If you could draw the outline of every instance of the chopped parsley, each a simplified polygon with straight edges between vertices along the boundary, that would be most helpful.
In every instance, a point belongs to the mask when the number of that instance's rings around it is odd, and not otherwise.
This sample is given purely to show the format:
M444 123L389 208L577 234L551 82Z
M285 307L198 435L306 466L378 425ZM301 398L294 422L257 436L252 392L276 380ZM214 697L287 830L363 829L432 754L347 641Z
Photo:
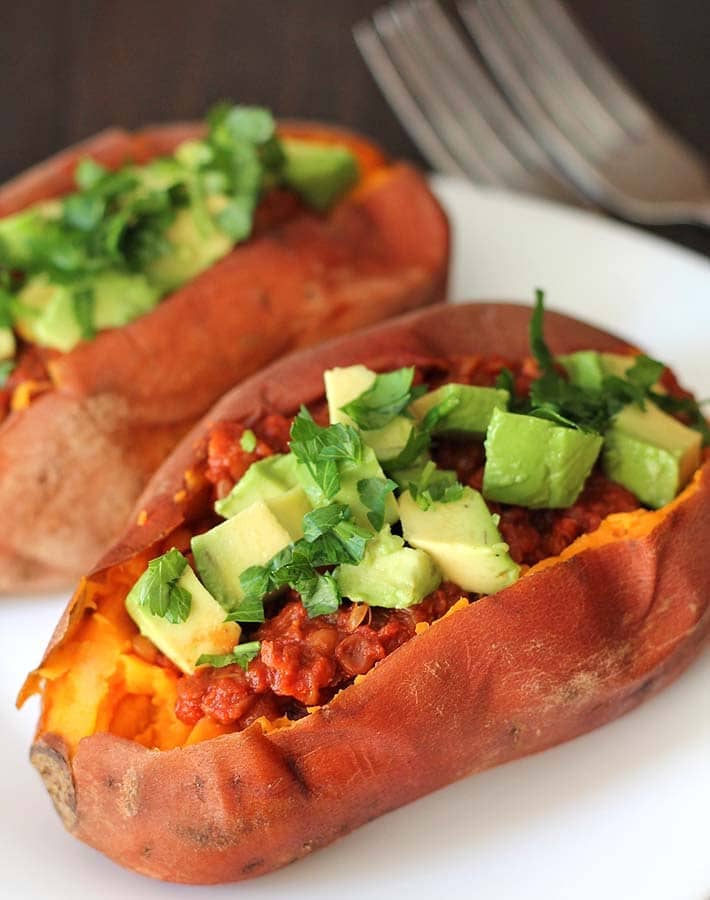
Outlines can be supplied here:
M302 407L299 413L295 418L291 430L290 449L299 462L303 464L327 499L331 499L340 491L341 482L338 464L342 462L358 463L362 460L364 447L361 437L355 428L341 424L336 424L325 427L317 425L306 408Z
M229 665L236 664L246 671L250 662L258 656L260 649L261 641L253 641L237 645L231 653L227 654L202 654L195 663L196 667L205 665L217 668L221 668Z
M412 387L415 371L414 367L407 367L376 376L373 385L341 409L363 430L370 430L382 428L405 410L414 399L426 391L426 386Z
M312 511L304 516L304 537L289 545L277 554L264 566L251 566L240 575L240 582L245 595L240 605L227 619L233 621L245 621L243 609L252 610L260 606L263 620L263 597L288 585L298 592L310 617L337 611L341 598L335 579L328 573L321 573L319 569L344 563L359 563L363 558L366 545L373 535L370 531L352 523L352 512L348 506L335 503Z
M11 360L0 361L0 387L4 386L9 378L15 367L15 362Z
M151 614L165 619L172 624L184 622L189 616L192 598L190 592L177 583L187 566L187 560L177 549L173 548L166 553L150 562L146 571L137 584L138 594L137 601L140 606L148 609Z
M358 495L362 503L368 510L367 517L375 531L381 530L384 524L385 514L385 505L387 496L397 488L397 483L389 478L384 479L373 477L358 481L357 485Z

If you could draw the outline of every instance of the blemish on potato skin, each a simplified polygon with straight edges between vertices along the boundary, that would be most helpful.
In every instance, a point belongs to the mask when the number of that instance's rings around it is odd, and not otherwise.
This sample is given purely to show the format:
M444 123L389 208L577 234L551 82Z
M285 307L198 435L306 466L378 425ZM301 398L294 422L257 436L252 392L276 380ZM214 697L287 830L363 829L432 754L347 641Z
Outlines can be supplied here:
M188 843L196 845L200 848L214 850L222 850L236 845L239 841L238 832L228 831L212 824L202 827L191 825L178 825L175 830L180 839Z
M199 776L195 776L193 783L194 790L197 797L199 801L203 803L206 802L205 794L204 789L205 784L203 779Z
M295 758L290 756L284 755L283 758L285 765L293 777L299 789L305 796L309 796L311 793L311 789L303 773L302 772L299 764Z
M265 864L265 860L262 858L257 858L248 862L242 867L241 872L242 874L247 875L254 873L257 869L262 868Z
M135 769L128 769L125 774L120 784L120 791L118 801L119 810L123 816L131 818L135 816L139 811L139 778Z

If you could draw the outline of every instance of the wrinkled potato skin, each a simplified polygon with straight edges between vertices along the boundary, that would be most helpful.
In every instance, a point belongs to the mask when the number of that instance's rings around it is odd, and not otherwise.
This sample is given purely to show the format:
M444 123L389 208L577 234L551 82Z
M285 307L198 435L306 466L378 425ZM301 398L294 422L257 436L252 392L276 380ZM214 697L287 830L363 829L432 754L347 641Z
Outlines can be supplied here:
M105 332L49 363L54 389L0 422L0 471L13 474L0 479L0 507L12 511L0 536L0 592L24 592L65 586L87 571L114 541L151 474L190 427L226 390L278 357L334 335L346 333L393 315L443 299L448 265L449 238L446 217L420 174L405 164L386 165L380 151L360 137L323 126L303 123L282 127L283 132L349 140L362 158L366 182L324 216L303 212L247 242L165 300L155 310L120 329ZM177 123L132 134L111 130L29 171L0 189L0 215L11 214L36 201L70 191L76 160L88 154L113 167L129 159L141 162L166 152L201 131L194 123Z
M710 538L710 463L705 464L697 489L675 507L645 539L619 541L579 553L443 619L399 649L326 706L290 727L264 736L258 727L169 752L157 752L104 733L83 739L70 762L59 735L39 734L32 754L68 830L123 865L155 878L192 883L234 881L268 872L329 843L372 818L467 775L559 744L625 713L670 683L699 652L710 634L710 565L697 546ZM382 368L435 357L492 350L514 358L526 353L529 310L500 303L428 310L302 354L272 367L229 393L191 433L152 480L139 504L149 515L144 527L131 527L94 573L84 580L56 631L50 649L69 639L92 587L104 581L109 567L119 565L177 527L185 517L172 499L194 457L196 443L214 420L246 417L262 404L287 413L322 395L322 369L359 362ZM614 353L627 347L615 338L552 312L546 322L549 341L555 353L593 347Z

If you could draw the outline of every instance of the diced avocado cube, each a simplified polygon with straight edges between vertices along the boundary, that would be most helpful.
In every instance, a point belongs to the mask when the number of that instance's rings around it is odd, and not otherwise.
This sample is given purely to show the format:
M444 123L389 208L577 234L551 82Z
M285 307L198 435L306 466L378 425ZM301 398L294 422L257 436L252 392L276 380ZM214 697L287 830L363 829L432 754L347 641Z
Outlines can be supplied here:
M303 537L303 517L312 510L312 506L304 490L299 484L287 491L276 496L269 498L265 501L272 513L291 536L292 540L297 540Z
M488 499L504 503L532 508L566 508L574 503L582 490L602 447L602 436L557 425L545 419L495 410L485 439L486 457L483 482L483 495Z
M508 545L503 541L495 521L480 494L467 486L459 499L448 503L440 502L431 503L425 511L419 506L408 491L399 497L399 508L404 538L412 546L422 549L433 558L445 578L455 583L465 590L483 594L495 593L515 582L519 575L519 567L510 557Z
M215 511L223 517L228 518L237 514L258 500L269 500L286 492L298 484L297 471L298 462L295 456L290 454L275 454L252 464L244 475L234 486L228 495L215 503Z
M70 287L52 283L45 274L30 277L17 296L18 312L16 326L22 337L34 343L67 352L79 343L82 337L80 324L76 316Z
M293 138L284 138L281 143L285 156L283 176L286 183L302 196L306 203L319 210L326 210L336 202L343 194L357 183L359 176L357 161L352 152L344 146L300 140Z
M373 530L368 518L368 509L360 499L357 486L359 481L372 478L386 478L372 448L365 447L361 463L343 462L338 464L341 482L340 489L333 498L327 498L313 478L305 465L298 464L298 478L313 507L321 507L334 502L345 504L351 508L354 524ZM396 500L390 492L385 499L385 524L391 524L398 519Z
M441 576L432 558L422 550L405 547L402 538L392 535L387 528L368 542L363 559L359 564L342 564L335 570L334 575L341 594L354 602L389 608L404 608L417 604L438 587L441 581Z
M626 407L616 416L605 436L602 458L605 473L612 480L622 485L636 495L642 503L653 508L659 508L670 502L687 483L700 464L702 436L699 432L685 426L647 400L644 410L633 404Z
M0 361L14 358L16 350L16 341L14 333L12 329L8 327L0 327Z
M324 381L331 424L343 424L357 427L353 420L341 408L358 397L372 386L376 377L376 373L362 365L354 365L349 367L335 368L324 372ZM397 415L391 421L381 428L361 431L361 437L364 443L373 449L379 461L386 461L393 459L399 455L406 445L413 427L413 422L405 416Z
M363 442L373 450L378 460L382 462L387 462L396 458L406 446L414 424L411 420L399 414L382 428L370 430L364 430L360 432Z
M0 219L0 266L9 269L24 270L32 264L36 246L45 236L48 222L61 216L61 205L54 201L37 204L19 213Z
M75 291L83 287L83 283L79 285L53 283L46 275L38 275L29 279L18 295L18 306L22 311L18 318L18 329L23 336L40 345L68 352L82 340L82 330L75 303ZM87 285L91 292L88 308L92 326L97 330L121 326L154 308L160 297L159 292L142 275L108 271L95 275Z
M580 351L570 354L557 357L557 361L566 371L571 383L588 390L601 390L604 377L609 376L624 377L629 368L634 364L635 358L632 354L625 355L621 354L603 353L591 351Z
M291 534L277 516L264 501L257 501L233 517L204 533L193 537L191 545L197 570L203 582L224 609L232 611L237 608L244 595L240 582L240 575L250 566L263 565L300 535Z
M94 327L98 330L123 326L153 309L160 300L160 292L141 274L129 274L109 271L98 275L90 282L94 296L93 317Z
M233 241L227 234L217 227L204 205L194 204L179 210L165 236L171 245L171 249L154 260L147 268L148 278L163 292L171 291L195 277L215 262L229 253L233 245Z
M141 581L147 574L142 575L126 599L126 609L143 635L147 638L184 673L193 674L197 659L204 654L229 654L240 640L241 628L236 622L225 622L225 612L223 608L198 580L192 568L188 565L177 582L178 586L187 590L191 596L190 614L183 623L171 623L165 618L152 614L149 609L138 603Z
M434 428L434 433L459 433L481 437L485 434L495 409L506 410L510 399L509 391L493 388L465 385L452 383L443 386L420 397L412 403L410 409L417 419L422 420L432 408L446 401L457 400L457 404L449 414L440 419Z

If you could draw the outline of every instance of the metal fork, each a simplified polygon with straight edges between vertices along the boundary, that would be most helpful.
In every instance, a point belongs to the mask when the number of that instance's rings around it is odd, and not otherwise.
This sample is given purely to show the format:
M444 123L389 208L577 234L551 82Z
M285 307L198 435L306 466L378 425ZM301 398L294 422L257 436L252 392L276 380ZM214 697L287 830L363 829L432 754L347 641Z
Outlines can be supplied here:
M465 176L475 181L544 195L568 202L585 203L583 196L563 178L559 177L549 156L540 148L476 59L452 23L433 0L413 3L402 0L375 12L371 22L363 21L354 27L355 40L376 81L412 138L433 168L448 174Z
M710 182L707 169L699 155L665 127L598 54L557 0L459 0L459 14L519 119L488 83L486 73L433 0L402 1L375 14L373 26L359 25L355 37L362 52L387 97L435 168L466 174L476 179L541 192L542 184L566 200L583 193L589 200L625 218L645 224L689 223L710 225ZM489 129L482 143L475 115L468 118L469 128L463 128L461 108L450 108L451 78L460 78L459 92L468 94L467 112L473 107ZM429 35L429 57L417 52L427 39L421 34L437 30L438 49ZM479 165L482 154L497 177L496 181ZM470 166L464 165L465 135L469 137ZM495 158L502 145L506 152L504 166ZM455 54L456 69L448 57ZM519 167L508 164L511 155ZM426 143L419 139L426 129Z

